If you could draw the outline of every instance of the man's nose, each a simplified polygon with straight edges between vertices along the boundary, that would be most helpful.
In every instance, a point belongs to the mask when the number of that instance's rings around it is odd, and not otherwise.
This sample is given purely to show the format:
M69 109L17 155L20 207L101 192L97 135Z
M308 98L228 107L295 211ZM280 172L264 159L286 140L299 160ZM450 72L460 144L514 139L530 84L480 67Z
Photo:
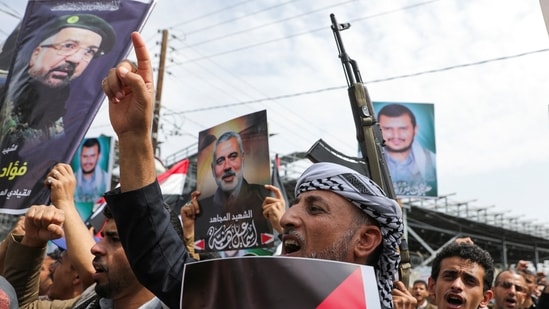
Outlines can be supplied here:
M458 276L452 283L451 287L452 289L462 291L464 286L464 284L462 280Z
M73 53L65 57L66 61L71 62L76 64L79 63L84 60L85 49L78 49Z
M280 224L283 229L295 228L295 227L299 226L299 220L298 211L297 207L289 207L284 213L280 220Z

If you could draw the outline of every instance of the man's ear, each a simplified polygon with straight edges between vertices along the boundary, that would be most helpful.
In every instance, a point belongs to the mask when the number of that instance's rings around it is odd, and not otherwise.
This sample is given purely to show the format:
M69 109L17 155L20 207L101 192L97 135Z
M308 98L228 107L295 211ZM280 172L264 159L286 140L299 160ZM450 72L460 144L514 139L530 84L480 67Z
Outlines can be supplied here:
M355 246L354 251L355 256L357 259L366 261L375 251L382 242L382 236L380 228L374 225L362 225L357 232L359 233L359 237L358 241Z
M493 292L490 288L489 290L485 291L483 295L483 299L480 304L480 307L487 307L487 306L489 302L493 297Z
M436 301L436 297L435 290L436 281L431 277L429 277L428 280L428 288L429 296L431 297L433 301Z
M74 271L74 275L72 281L72 285L76 286L81 284L81 280L80 277L76 271Z

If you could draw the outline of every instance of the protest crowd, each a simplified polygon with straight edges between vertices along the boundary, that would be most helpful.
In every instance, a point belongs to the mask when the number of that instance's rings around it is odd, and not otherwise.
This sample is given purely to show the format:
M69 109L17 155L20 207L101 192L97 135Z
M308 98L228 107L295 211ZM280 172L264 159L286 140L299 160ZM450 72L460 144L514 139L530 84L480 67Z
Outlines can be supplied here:
M133 32L132 37L138 64L123 61L110 71L101 84L109 100L111 123L120 141L120 186L105 193L104 223L99 231L90 231L78 214L74 200L76 177L70 165L62 163L55 165L41 181L50 189L51 205L32 205L20 219L0 245L1 287L10 308L135 308L179 308L185 265L220 256L195 252L194 225L201 208L198 191L192 193L191 199L182 205L180 215L165 207L156 177L150 131L154 89L148 51L140 35ZM518 261L514 268L496 269L490 254L467 237L460 238L440 250L433 261L429 278L414 281L407 286L398 278L399 260L398 244L402 236L403 224L400 206L386 195L372 180L349 168L333 163L315 163L299 177L295 190L296 198L288 208L279 187L265 184L265 191L273 193L264 197L261 207L263 216L280 237L279 251L273 254L291 257L305 257L367 265L374 267L381 308L547 308L549 289L545 274L533 272L526 261ZM56 245L56 250L47 250L50 241ZM235 158L223 157L226 162Z
M25 214L21 215L0 244L0 308L218 308L221 301L226 308L284 308L279 301L284 294L273 289L268 296L258 295L243 299L218 290L220 285L212 285L198 300L186 298L184 292L207 279L187 274L191 266L210 261L262 259L251 255L271 256L282 261L304 258L364 266L373 271L373 282L365 282L375 289L376 308L414 309L549 308L549 284L545 273L536 271L528 260L519 258L510 267L498 268L489 252L466 235L440 248L432 260L428 277L411 280L402 276L400 246L405 228L401 206L370 178L351 168L333 162L315 162L297 178L292 201L286 201L283 186L275 184L255 184L245 178L242 171L247 156L240 133L231 132L221 135L213 145L211 169L217 187L210 196L195 190L179 206L179 213L166 205L156 169L151 133L155 89L149 50L139 32L132 32L131 39L137 61L122 60L101 80L101 88L108 100L110 123L118 138L120 175L118 186L101 193L100 225L86 225L78 210L76 196L85 201L94 200L95 183L105 187L105 172L86 175L65 163L55 163L39 181L48 190L50 203L29 205ZM307 274L297 273L291 277L281 273L279 278L261 278L290 285L300 281ZM81 156L99 156L102 150L97 140L86 143ZM224 282L234 289L253 289L248 277L237 273L238 282ZM294 308L307 306L298 297L309 298L309 292L297 290ZM52 43L40 47L71 53L70 46ZM355 308L343 295L332 308ZM242 233L241 239L223 244L221 238L231 233ZM83 52L90 61L98 50L75 46L78 53ZM224 250L201 250L200 241L206 238L206 248L228 248ZM264 246L258 245L270 233L275 236ZM240 230L229 222L238 222L247 229ZM78 188L78 181L86 183L87 191ZM319 309L320 302L310 306ZM212 268L211 273L223 270ZM427 158L432 155L422 150Z

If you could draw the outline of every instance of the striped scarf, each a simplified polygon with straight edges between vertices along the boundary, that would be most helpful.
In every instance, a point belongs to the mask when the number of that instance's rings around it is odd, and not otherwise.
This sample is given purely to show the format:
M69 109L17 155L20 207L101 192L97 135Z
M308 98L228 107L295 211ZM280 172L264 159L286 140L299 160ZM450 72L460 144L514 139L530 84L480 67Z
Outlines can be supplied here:
M374 265L382 308L393 308L392 297L393 280L396 276L400 260L398 248L403 231L402 212L397 202L387 197L380 187L367 177L351 169L334 163L323 162L314 164L305 171L298 180L295 189L295 196L307 191L320 190L330 191L344 197L378 223L382 233L382 252L376 265Z

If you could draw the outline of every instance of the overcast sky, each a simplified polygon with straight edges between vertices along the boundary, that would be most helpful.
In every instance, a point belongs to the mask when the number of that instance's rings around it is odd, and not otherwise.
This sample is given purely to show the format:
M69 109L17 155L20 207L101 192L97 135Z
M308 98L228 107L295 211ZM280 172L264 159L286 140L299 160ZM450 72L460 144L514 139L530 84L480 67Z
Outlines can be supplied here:
M460 0L417 1L393 0L335 1L331 0L295 1L159 0L142 32L158 65L162 28L169 31L169 49L162 93L161 125L162 159L197 142L198 132L235 117L266 109L269 123L271 156L306 151L320 138L347 155L355 156L357 150L353 120L347 96L345 79L330 26L329 14L334 12L339 22L351 22L351 28L341 33L347 52L358 62L372 101L434 103L435 109L439 195L448 195L452 202L469 202L473 208L492 206L490 212L506 212L505 216L549 224L549 203L544 193L549 189L549 120L548 116L549 72L548 36L538 0L505 1L495 0L464 1ZM87 136L113 135L108 120L107 107L104 103ZM1 24L0 39L4 39L19 20L6 13L0 13ZM18 0L0 1L1 12L11 9L19 16L23 15L26 2Z

